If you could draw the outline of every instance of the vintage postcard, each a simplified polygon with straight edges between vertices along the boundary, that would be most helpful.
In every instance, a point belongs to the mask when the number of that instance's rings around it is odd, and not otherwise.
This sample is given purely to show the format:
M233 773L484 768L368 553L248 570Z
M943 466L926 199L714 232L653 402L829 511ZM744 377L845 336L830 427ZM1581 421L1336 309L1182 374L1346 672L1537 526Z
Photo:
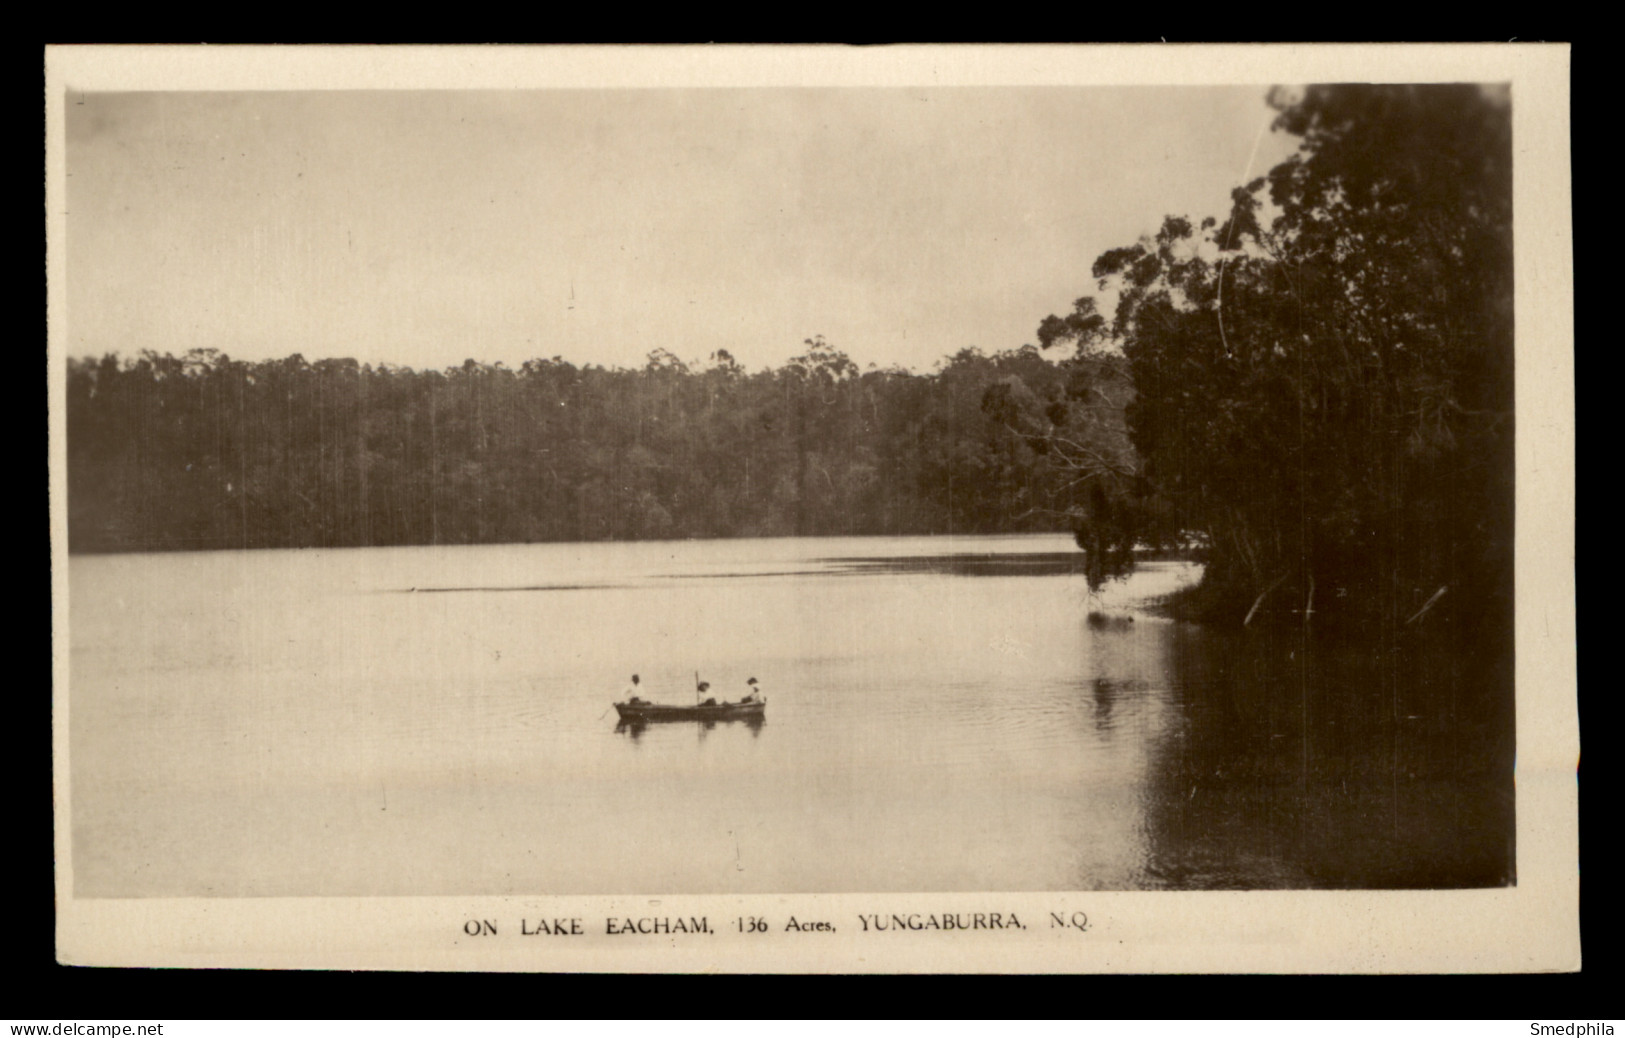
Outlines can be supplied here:
M1572 281L1567 47L1503 46L52 48L46 51L58 960L85 965L585 972L1529 972L1579 969Z

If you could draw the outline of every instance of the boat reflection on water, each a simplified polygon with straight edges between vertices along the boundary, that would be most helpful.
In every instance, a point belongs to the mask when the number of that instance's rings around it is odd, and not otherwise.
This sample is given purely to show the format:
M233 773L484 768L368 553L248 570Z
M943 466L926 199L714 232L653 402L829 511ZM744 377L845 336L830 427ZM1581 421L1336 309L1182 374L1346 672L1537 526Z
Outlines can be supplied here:
M619 721L615 728L615 733L628 735L634 742L639 741L647 729L652 726L692 725L704 739L705 734L719 726L741 726L749 729L754 737L759 737L761 729L765 724L765 713L756 713L741 716L714 718L641 718Z

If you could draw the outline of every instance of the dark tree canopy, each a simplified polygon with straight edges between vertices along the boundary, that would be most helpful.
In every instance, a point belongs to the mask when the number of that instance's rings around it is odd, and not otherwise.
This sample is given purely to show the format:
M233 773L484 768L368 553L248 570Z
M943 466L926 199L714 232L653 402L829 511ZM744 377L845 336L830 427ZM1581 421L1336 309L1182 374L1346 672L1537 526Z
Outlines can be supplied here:
M1259 608L1341 614L1400 625L1447 601L1464 617L1510 616L1513 489L1513 360L1510 118L1505 90L1468 85L1316 86L1295 97L1272 91L1278 128L1302 137L1298 153L1235 193L1224 221L1169 217L1155 236L1102 254L1093 270L1100 290L1118 293L1109 325L1091 296L1038 328L1042 344L1076 343L1080 356L1118 349L1128 365L1134 393L1125 413L1142 483L1099 481L1103 500L1142 509L1150 494L1163 536L1176 529L1208 547L1201 610L1240 620ZM1135 532L1114 528L1110 516L1097 533L1086 523L1079 535L1118 547Z
M387 545L745 536L1012 532L1066 529L1069 500L1043 442L1018 436L981 409L986 387L1012 379L1059 400L1069 371L1030 348L988 356L966 349L927 375L860 367L846 354L817 337L780 369L749 374L720 349L704 366L657 347L639 371L579 367L556 358L529 360L517 369L468 361L442 371L363 365L350 360L243 362L214 351L70 361L67 393L70 547L74 552Z

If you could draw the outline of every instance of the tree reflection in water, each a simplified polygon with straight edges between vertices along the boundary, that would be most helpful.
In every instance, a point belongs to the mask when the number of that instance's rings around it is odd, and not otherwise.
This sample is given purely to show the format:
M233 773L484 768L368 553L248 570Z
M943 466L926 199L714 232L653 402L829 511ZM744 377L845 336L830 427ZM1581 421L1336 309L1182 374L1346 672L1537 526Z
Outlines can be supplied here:
M1146 799L1151 856L1146 869L1156 885L1192 889L1277 887L1360 888L1482 887L1514 882L1512 708L1509 668L1498 667L1491 653L1475 662L1438 639L1391 640L1386 650L1324 636L1254 632L1224 633L1170 624L1168 642L1173 694L1183 723L1152 746L1151 789ZM1096 714L1110 716L1113 690L1097 681Z

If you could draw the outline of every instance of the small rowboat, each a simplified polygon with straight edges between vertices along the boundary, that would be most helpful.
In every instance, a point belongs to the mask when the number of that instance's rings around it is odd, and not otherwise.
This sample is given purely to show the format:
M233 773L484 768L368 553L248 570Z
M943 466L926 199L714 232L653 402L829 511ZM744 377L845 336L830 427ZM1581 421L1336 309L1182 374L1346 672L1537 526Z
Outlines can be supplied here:
M623 702L613 704L623 722L667 721L684 720L728 720L762 718L765 714L765 701L745 703L718 703L710 705L694 705L690 706Z

